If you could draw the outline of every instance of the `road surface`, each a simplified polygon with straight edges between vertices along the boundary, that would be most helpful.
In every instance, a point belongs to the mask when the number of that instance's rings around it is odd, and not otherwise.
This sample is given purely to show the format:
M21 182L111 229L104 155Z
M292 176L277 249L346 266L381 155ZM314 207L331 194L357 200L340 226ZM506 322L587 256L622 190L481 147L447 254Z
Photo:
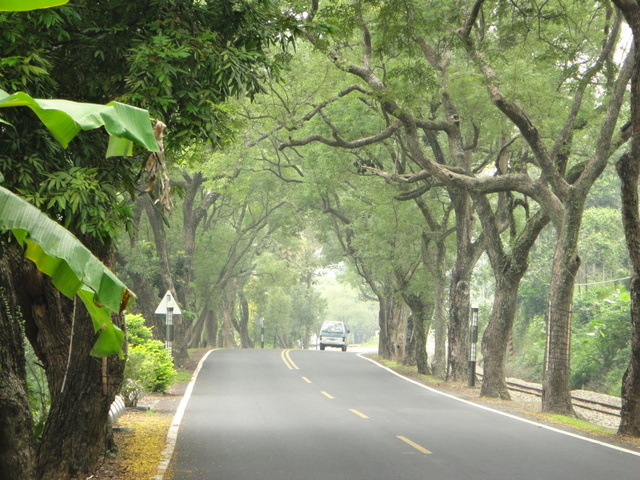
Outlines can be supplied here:
M218 350L211 353L202 366L180 426L171 466L165 479L182 480L327 480L409 480L553 480L640 480L640 455L595 443L459 401L409 382L350 352L285 350Z

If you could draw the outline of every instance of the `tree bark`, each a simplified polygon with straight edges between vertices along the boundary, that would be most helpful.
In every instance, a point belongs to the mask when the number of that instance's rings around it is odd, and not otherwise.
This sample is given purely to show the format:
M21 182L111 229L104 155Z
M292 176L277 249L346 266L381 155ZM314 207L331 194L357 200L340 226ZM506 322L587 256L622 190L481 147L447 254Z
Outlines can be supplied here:
M403 361L405 346L405 335L404 320L406 316L403 307L404 303L400 301L392 294L383 294L377 293L379 301L379 317L380 335L379 340L378 353L381 357L399 362Z
M93 470L100 455L106 452L109 409L122 382L124 361L114 356L108 359L98 359L89 355L95 340L92 320L81 301L64 298L52 284L49 278L40 273L30 261L21 258L12 265L17 293L25 324L25 332L36 354L44 366L51 396L51 405L37 454L36 478L63 480L75 475L88 473ZM91 251L108 265L113 265L113 257L109 247L85 240ZM114 324L124 330L124 318L120 315L113 317Z
M171 291L174 298L179 299L174 284L169 259L169 251L164 227L160 213L148 200L144 204L145 211L154 235L156 250L159 261L162 289L161 296L167 291ZM174 363L179 366L183 364L188 358L186 331L182 315L173 315L174 329L173 354Z
M235 309L236 295L236 279L231 279L226 283L226 287L224 291L224 298L221 306L222 320L220 330L219 329L218 347L223 348L237 348L237 344L235 338L233 323L233 317Z
M152 285L147 276L139 272L133 271L127 268L127 264L123 256L116 253L117 262L131 279L134 286L135 284L135 292L136 297L135 302L132 302L129 308L131 313L141 314L145 320L145 324L152 329L153 337L161 341L165 341L165 331L163 321L161 316L155 314L159 301Z
M408 340L407 355L405 355L405 363L417 366L418 373L425 375L431 374L426 346L432 316L434 307L434 303L414 294L407 293L403 293L404 300L411 310L412 326L410 338ZM407 331L411 330L407 327Z
M35 478L36 452L32 431L33 424L28 392L23 341L22 320L15 293L18 289L12 281L12 275L7 260L7 254L11 249L3 244L4 255L0 259L0 422L0 478L8 480L31 480Z
M478 242L472 242L474 217L469 194L461 190L449 189L456 215L456 261L451 273L449 312L447 369L446 378L455 381L465 380L468 375L468 363L469 347L468 342L470 302L470 288L472 272L481 252Z
M572 218L568 211L565 220L558 235L552 266L547 317L547 337L543 378L542 407L543 411L571 416L575 416L571 400L570 377L571 314L574 284L574 279L580 265L580 259L576 252L577 238L579 230L580 211L577 218Z
M482 223L486 248L496 283L491 315L483 335L482 348L484 367L481 395L509 400L510 398L505 379L505 356L516 312L517 295L521 279L527 271L529 253L541 230L550 222L548 217L541 212L528 219L520 234L515 235L515 227L512 223L513 216L504 196L498 201L497 214L493 211L488 198L478 194L475 198L475 206ZM501 233L511 225L510 253L502 242Z
M481 346L483 357L483 379L481 389L481 396L494 397L510 401L510 397L505 380L505 361L506 349L511 332L515 315L517 294L519 285L519 279L515 280L508 275L496 276L496 287L492 311L490 320L484 332Z
M249 322L250 318L249 313L249 305L247 300L242 290L240 290L238 297L240 301L240 319L238 332L240 336L241 344L241 348L253 348L254 346L249 334Z
M618 432L625 435L640 436L640 245L637 241L640 237L640 202L638 192L638 183L640 176L640 4L631 0L613 0L615 4L621 9L633 33L634 45L634 64L631 82L631 144L630 151L622 156L616 164L616 169L621 181L622 217L627 245L631 262L631 276L630 289L631 305L630 318L632 326L631 351L629 363L622 380L622 397L621 420Z

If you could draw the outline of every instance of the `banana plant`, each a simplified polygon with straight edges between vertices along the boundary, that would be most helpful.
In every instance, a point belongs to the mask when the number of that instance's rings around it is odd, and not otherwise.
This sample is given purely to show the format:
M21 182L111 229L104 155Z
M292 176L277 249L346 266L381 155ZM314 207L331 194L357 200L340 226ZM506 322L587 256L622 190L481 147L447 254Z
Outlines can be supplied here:
M68 0L0 0L0 11L26 11L57 6L68 3Z
M25 249L25 256L33 261L39 270L51 277L56 288L69 298L78 295L90 313L95 331L99 336L91 351L92 355L102 357L116 353L122 357L123 332L111 322L111 312L122 312L133 294L124 284L71 233L24 200L0 186L0 231L11 231L16 239ZM107 155L130 155L134 141L151 151L159 151L148 112L126 104L114 103L103 105L80 103L63 100L36 99L22 92L10 94L0 89L0 108L25 106L33 110L54 137L65 147L80 131L104 127L110 136ZM29 4L44 4L34 0Z

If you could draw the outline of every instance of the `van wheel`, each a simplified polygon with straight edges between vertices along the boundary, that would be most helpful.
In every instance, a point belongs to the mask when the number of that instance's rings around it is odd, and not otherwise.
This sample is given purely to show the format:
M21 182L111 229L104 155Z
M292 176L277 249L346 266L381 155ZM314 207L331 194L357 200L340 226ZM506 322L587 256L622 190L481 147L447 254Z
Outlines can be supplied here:
M322 345L320 345L320 350L325 350L325 345L320 344Z

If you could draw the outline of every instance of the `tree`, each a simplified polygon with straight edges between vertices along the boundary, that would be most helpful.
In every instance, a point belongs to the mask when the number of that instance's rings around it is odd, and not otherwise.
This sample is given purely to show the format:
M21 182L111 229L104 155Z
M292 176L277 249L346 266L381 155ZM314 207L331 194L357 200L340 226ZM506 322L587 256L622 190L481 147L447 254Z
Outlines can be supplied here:
M68 426L69 410L66 395L76 396L75 401L82 401L67 379L73 377L76 384L83 385L82 378L89 374L89 383L94 384L95 363L88 361L89 353L103 358L102 372L108 372L107 357L115 353L122 355L123 332L111 321L111 312L119 313L125 308L131 293L79 240L33 207L0 186L0 230L13 232L18 242L26 248L26 257L33 261L38 270L51 277L53 286L72 299L78 294L87 309L85 315L75 313L75 301L71 338L88 336L90 348L98 334L97 340L91 349L73 349L73 341L67 349L60 349L61 357L68 354L62 376L48 375L50 383L56 388L52 397L52 407L43 436L43 445L47 446L53 437L59 440L62 431L67 439L74 434L60 427ZM33 265L17 259L15 246L8 245L1 263L3 273L1 289L4 306L0 320L5 348L0 358L2 393L0 400L1 418L11 422L3 421L0 430L0 443L4 445L0 468L3 478L34 478L36 473L48 475L50 471L44 460L52 457L39 454L37 465L33 439L25 373L22 321L43 314L43 305L32 301L37 290L47 288L38 274L32 275ZM23 93L10 96L2 92L0 106L28 105L37 112L54 135L66 143L82 129L98 128L104 121L96 121L104 113L110 118L108 130L113 132L115 124L121 140L126 138L146 139L150 149L157 149L148 115L124 105L116 107L80 104L70 102L36 100ZM116 383L99 385L101 402L95 402L89 411L94 418L83 424L86 437L76 438L92 447L96 456L102 442L110 404L120 385ZM35 338L31 330L31 341L42 359L50 359ZM52 325L55 334L63 341L66 333L65 325ZM116 361L111 370L115 375L124 364ZM74 449L69 462L75 464L79 451ZM11 270L20 264L21 276ZM28 284L13 283L18 278ZM58 452L49 450L54 458ZM28 279L30 274L39 280ZM85 116L91 112L90 122Z
M459 222L472 220L467 192L486 195L501 191L516 191L535 200L550 218L558 233L549 299L549 332L543 409L570 414L569 377L568 322L574 275L579 265L576 247L581 216L587 193L601 172L617 142L614 133L630 71L628 66L620 70L617 77L611 60L620 22L606 5L583 9L576 5L569 9L560 4L545 4L545 10L561 23L545 22L546 15L514 9L503 4L490 9L486 1L477 1L468 9L459 10L454 2L436 10L420 9L417 2L411 5L414 14L405 34L389 30L389 42L392 32L415 52L419 51L442 83L433 109L419 109L404 103L404 99L391 89L391 77L380 77L373 65L379 51L374 48L374 26L389 24L394 12L405 12L389 1L380 10L370 11L359 3L347 8L352 20L348 28L359 27L361 34L360 64L353 61L353 54L337 43L332 45L318 37L306 36L317 46L323 49L336 67L362 81L366 85L358 90L365 98L373 98L386 117L377 133L348 141L326 116L327 130L333 138L317 134L284 142L283 147L295 147L313 141L336 147L351 148L382 141L403 125L403 140L409 156L418 168L414 173L402 174L369 170L397 181L416 183L430 176L449 186ZM472 170L471 158L483 139L486 148L504 133L490 128L486 122L474 122L472 110L461 110L477 98L453 87L451 69L469 66L463 59L471 60L486 85L486 100L495 107L492 114L484 102L481 111L493 117L500 129L519 133L527 151L526 164L512 164L512 170L491 177L480 175L482 161ZM467 263L459 265L452 276L459 287L451 293L450 329L456 332L465 331L466 322L458 319L458 310L468 311ZM564 62L567 68L554 73L554 88L550 89L550 77L534 70L527 79L537 91L535 104L528 99L523 90L507 82L510 77L522 82L522 73L532 67L541 68L547 59ZM595 51L593 43L568 41L566 48L554 50L548 39L562 37L574 25L583 25L578 29L585 40L602 34L602 40ZM456 230L461 242L457 250L457 261L472 259L469 250L472 227L459 224ZM429 132L445 134L450 142L448 152L433 143L433 157L426 152L423 138L429 139ZM466 341L466 335L450 336L450 362L464 363L465 356L455 347ZM543 117L535 110L542 97L554 99L554 115ZM573 156L578 136L590 151L586 163ZM335 19L335 9L318 7L309 18ZM538 58L533 63L507 62L506 50L520 58ZM583 131L586 125L593 126L596 140L590 144ZM604 102L606 106L589 116L590 105ZM587 69L574 68L585 56L591 60ZM368 19L384 14L387 21L368 23ZM594 80L606 87L605 94L593 88ZM513 42L520 35L529 35L529 42ZM554 142L543 141L542 130L547 131ZM435 31L427 27L436 24L446 26ZM530 29L534 20L543 30ZM565 118L560 126L555 118ZM400 23L406 25L404 13ZM324 107L318 106L314 115ZM501 50L501 56L492 55Z
M640 6L635 2L623 0L613 0L614 4L622 11L633 33L633 75L631 81L631 124L630 128L631 142L629 151L621 156L616 164L616 168L621 181L622 216L627 246L631 261L631 283L630 287L632 336L630 362L623 379L622 388L623 400L619 433L640 436L640 250L636 240L640 234L640 221L638 191L638 181L640 177L640 13Z

